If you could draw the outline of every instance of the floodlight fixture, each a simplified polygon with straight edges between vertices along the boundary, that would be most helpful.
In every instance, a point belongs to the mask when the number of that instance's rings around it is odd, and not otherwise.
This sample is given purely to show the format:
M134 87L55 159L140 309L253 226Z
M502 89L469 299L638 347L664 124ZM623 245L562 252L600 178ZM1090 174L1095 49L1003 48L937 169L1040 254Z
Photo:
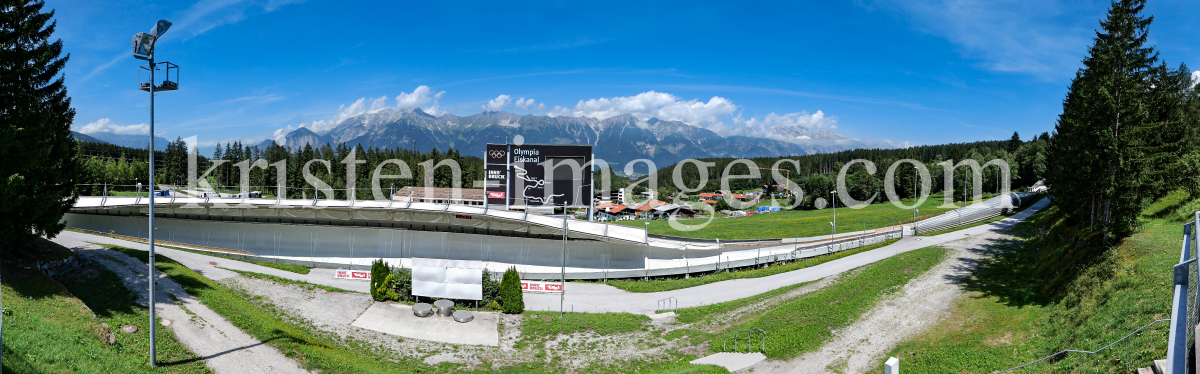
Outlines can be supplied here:
M132 55L136 58L144 60L151 60L153 57L154 47L158 38L162 36L172 25L169 21L159 20L149 33L140 32L133 37L132 44L134 50Z

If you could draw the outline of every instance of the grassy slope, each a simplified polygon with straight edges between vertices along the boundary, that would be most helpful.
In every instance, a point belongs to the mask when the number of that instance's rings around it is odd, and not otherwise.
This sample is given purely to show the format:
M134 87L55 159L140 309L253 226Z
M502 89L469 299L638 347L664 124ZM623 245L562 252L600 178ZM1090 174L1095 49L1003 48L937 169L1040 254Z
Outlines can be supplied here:
M938 247L930 247L903 253L870 265L856 275L847 275L839 282L824 289L787 302L751 320L734 327L728 331L760 328L768 332L767 357L777 359L788 359L818 348L832 336L831 328L836 329L852 323L876 304L878 300L899 289L910 280L922 274L944 259L946 250ZM715 351L720 349L720 339L714 339L711 343Z
M713 219L711 223L702 229L694 231L679 231L670 227L666 220L651 220L650 233L692 238L714 239L718 238L727 240L777 238L806 237L830 234L831 228L832 210L827 208L823 210L803 211L787 211L743 217L721 218ZM839 232L845 232L863 230L864 224L867 229L883 227L896 223L910 222L913 217L913 211L900 209L889 203L867 205L861 209L838 208L837 224ZM921 217L936 215L952 209L938 208L943 202L940 194L929 197L919 208ZM644 227L644 221L618 221L617 224L635 227ZM708 218L689 220L679 220L681 224L692 225L703 224ZM911 200L903 202L911 204Z
M659 292L686 288L733 279L754 278L769 276L810 267L859 253L883 247L893 243L898 240L891 240L885 242L826 255L807 258L787 263L778 263L766 268L758 267L744 268L731 271L721 271L700 275L694 275L689 278L677 277L665 278L643 281L632 279L619 279L609 280L603 283L631 292Z
M1100 236L1088 233L1086 225L1070 227L1061 218L1054 205L1036 214L1013 230L1026 241L1008 244L993 258L983 261L966 284L971 296L960 301L947 319L928 332L902 344L893 350L892 355L901 358L905 371L912 373L989 372L1014 367L1064 349L1095 350L1154 320L1170 318L1171 266L1178 261L1181 233L1180 224L1200 207L1200 201L1186 200L1186 195L1172 194L1148 208L1140 231L1106 251L1100 248ZM1130 359L1126 361L1124 344L1096 357L1073 356L1041 366L1038 370L1112 372L1149 365L1152 360L1165 357L1167 326L1160 324L1133 338L1129 346Z
M87 278L74 278L86 272L72 272L60 283L33 267L33 262L57 259L69 254L66 250L43 240L34 248L8 249L0 255L4 275L2 288L5 309L14 311L4 319L4 354L3 369L5 373L45 373L54 372L105 373L113 372L130 373L153 372L200 373L210 372L206 366L176 340L170 328L157 328L158 370L148 366L148 309L135 304L135 298L115 274L97 265L85 265ZM121 333L118 329L127 324L138 326L139 332L132 334ZM111 331L116 338L116 344L109 346L100 337ZM104 329L100 323L107 323L111 328Z

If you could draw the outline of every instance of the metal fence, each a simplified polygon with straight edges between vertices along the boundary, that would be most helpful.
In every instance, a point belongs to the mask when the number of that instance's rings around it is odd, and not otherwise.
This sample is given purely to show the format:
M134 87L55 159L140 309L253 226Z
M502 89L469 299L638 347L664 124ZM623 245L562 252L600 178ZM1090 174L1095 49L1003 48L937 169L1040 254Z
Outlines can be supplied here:
M1197 227L1200 227L1200 212L1195 212L1193 221L1183 225L1183 237L1179 263L1173 266L1174 291L1172 300L1171 327L1168 340L1167 374L1183 374L1193 372L1195 368L1195 338L1194 333L1197 321L1197 292L1200 288L1198 281L1200 277L1200 266L1197 266L1197 256L1200 249L1197 245Z
M1026 192L1020 192L997 196L982 202L955 209L934 217L917 222L915 226L918 234L934 232L973 223L997 217L1001 215L1007 210L1015 209L1020 206L1021 202L1034 196L1034 193Z
M751 328L749 329L722 333L722 349L727 352L729 351L727 342L731 340L733 343L733 352L739 352L738 345L740 336L744 333L747 340L746 349L748 354L749 353L754 351L753 336L757 334L760 338L760 352L765 353L766 334L765 331L760 328ZM729 338L731 334L733 338Z

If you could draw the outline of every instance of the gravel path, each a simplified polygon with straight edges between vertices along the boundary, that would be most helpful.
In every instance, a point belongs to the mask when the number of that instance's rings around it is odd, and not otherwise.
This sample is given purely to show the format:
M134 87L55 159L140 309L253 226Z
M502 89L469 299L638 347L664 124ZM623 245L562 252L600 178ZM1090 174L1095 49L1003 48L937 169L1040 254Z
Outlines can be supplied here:
M932 269L911 281L895 294L883 301L850 326L835 333L834 338L818 350L787 361L764 361L751 367L755 373L805 373L828 372L853 373L881 372L884 356L898 344L929 329L941 320L958 299L964 295L958 281L968 275L980 258L986 256L994 246L1013 238L1003 233L991 232L940 245L950 250L946 258Z
M160 275L156 282L155 309L157 318L170 322L170 327L157 327L172 329L180 342L203 360L216 373L309 373L274 348L266 345L238 329L222 317L191 296L179 285L166 276ZM137 260L118 252L107 250L97 245L56 237L55 242L72 249L80 255L99 264L112 271L123 280L127 288L135 292L139 305L148 306L149 297L146 265Z

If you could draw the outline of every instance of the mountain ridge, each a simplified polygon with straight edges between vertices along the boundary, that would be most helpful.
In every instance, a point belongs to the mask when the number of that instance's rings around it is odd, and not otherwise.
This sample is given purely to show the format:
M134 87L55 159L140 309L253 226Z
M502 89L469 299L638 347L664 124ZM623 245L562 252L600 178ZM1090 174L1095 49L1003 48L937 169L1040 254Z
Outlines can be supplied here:
M526 144L587 144L593 146L595 157L617 165L640 159L650 160L659 166L672 164L688 158L723 157L769 157L834 152L863 146L859 142L849 140L829 130L812 130L799 126L782 126L774 128L773 138L738 135L723 136L710 130L681 122L653 118L642 120L628 114L601 119L586 117L554 116L527 114L523 115L500 111L488 111L466 116L447 114L435 117L417 109L407 110L386 109L349 118L321 134L304 127L259 144L266 145L273 141L287 147L344 143L366 147L446 150L454 148L464 155L483 155L486 143L502 143L521 134Z

